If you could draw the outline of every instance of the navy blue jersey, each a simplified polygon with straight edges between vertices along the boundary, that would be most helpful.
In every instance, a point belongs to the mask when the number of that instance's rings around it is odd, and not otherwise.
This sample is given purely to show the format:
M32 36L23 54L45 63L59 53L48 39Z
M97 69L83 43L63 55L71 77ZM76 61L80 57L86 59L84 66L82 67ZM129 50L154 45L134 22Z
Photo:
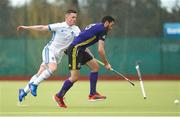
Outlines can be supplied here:
M105 28L103 23L95 23L97 24L92 24L88 26L75 38L71 44L73 46L75 46L82 49L86 49L85 48L90 46L94 44L100 40L98 39L105 40L106 34L107 36L107 32L106 28Z

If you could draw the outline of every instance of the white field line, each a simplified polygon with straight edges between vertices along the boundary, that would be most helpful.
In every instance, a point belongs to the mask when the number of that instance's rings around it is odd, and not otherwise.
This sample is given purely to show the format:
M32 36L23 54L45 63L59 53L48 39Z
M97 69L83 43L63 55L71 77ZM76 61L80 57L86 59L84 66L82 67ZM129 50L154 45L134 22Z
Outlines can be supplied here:
M26 104L22 104L19 102L17 102L16 106L21 107L28 107L30 105Z
M178 116L63 116L66 117L180 117ZM59 116L17 116L20 117L61 117ZM15 117L13 116L0 116L1 117Z
M104 115L106 116L63 116L66 117L180 117L178 116L108 116ZM46 116L48 115L43 116L39 116L35 115L36 116L17 116L20 117L61 117L59 116ZM14 115L12 116L0 116L1 117L14 117Z
M178 116L63 116L66 117L180 117ZM17 116L20 117L61 117L59 116ZM1 117L15 117L13 116L0 116Z
M8 115L23 114L34 114L32 115L37 114L180 114L180 112L0 112L0 115Z

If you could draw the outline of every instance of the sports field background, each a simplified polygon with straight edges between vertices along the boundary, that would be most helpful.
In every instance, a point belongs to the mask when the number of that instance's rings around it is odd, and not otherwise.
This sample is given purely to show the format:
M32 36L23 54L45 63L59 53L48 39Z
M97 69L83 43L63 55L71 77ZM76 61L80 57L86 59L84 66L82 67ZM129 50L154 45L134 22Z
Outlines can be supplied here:
M0 116L45 116L90 116L96 115L97 116L158 116L180 116L180 104L174 104L174 100L180 98L180 81L144 81L145 89L147 94L147 98L148 99L144 100L140 90L139 82L137 80L135 83L135 87L131 86L128 82L124 81L98 81L98 91L107 96L107 100L96 102L88 102L87 98L89 91L89 81L80 81L76 83L66 96L66 102L69 108L64 109L57 107L55 102L53 101L52 96L58 91L62 84L61 80L57 82L48 81L44 82L39 86L38 93L37 97L33 97L30 93L22 103L18 103L18 91L19 87L25 86L26 82L16 82L2 81L0 84L1 89L0 104L1 104L0 109Z

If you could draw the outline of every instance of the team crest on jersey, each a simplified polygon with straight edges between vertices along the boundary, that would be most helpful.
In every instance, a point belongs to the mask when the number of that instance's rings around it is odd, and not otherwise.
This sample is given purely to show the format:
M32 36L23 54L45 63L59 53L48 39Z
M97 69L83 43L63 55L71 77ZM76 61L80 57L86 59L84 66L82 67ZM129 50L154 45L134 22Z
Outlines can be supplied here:
M74 35L74 32L72 30L71 35Z

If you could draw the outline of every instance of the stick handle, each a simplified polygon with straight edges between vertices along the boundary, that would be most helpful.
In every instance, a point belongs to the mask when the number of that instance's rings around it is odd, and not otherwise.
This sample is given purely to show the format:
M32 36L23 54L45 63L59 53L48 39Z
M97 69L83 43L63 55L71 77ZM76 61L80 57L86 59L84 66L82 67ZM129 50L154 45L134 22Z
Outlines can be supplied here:
M111 67L111 71L112 71L126 80L134 86L136 85L122 74L112 68ZM100 64L104 66L104 63L96 59L96 61Z
M112 71L118 75L122 77L134 86L136 85L130 80L124 76L124 75L113 69L110 71Z
M98 63L104 66L105 64L99 60L97 59L95 59Z

